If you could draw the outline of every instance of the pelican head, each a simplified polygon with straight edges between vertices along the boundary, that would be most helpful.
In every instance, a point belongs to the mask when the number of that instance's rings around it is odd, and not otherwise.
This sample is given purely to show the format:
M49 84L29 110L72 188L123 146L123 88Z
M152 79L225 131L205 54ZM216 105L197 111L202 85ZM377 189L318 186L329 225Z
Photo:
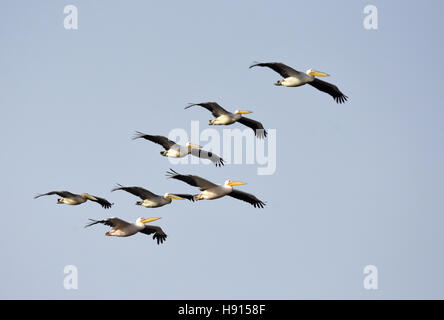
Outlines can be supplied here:
M226 180L224 184L226 186L231 186L229 187L236 186L244 185L246 184L245 182L235 181L230 180Z
M147 223L158 220L158 219L162 219L159 217L155 217L149 218L139 217L138 219L137 217L136 224L139 225L145 225L143 224Z
M57 201L58 204L63 204L64 202L63 203L63 198L58 198Z
M199 145L195 145L190 142L187 142L186 145L187 148L190 149L194 148L195 149L200 149L203 147Z
M276 82L275 85L278 86L282 86L284 81L285 80L280 80Z
M235 112L233 113L241 115L244 114L248 114L252 113L252 111L242 110L235 110Z
M329 74L315 70L311 69L310 69L306 71L306 74L315 77L313 76L322 77L328 77L329 75Z
M138 205L142 205L143 203L143 201L138 201L134 204Z
M183 200L183 198L179 197L169 193L165 193L164 196L164 198L168 199L177 200Z

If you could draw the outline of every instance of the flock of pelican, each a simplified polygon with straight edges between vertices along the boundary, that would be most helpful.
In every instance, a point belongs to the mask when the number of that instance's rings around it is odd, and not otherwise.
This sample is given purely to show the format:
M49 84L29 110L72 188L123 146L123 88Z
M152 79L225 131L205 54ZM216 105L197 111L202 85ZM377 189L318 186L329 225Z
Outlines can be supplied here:
M167 177L184 182L191 186L199 188L200 193L196 194L174 193L166 193L161 196L139 186L124 186L119 184L111 190L112 192L120 190L127 192L141 199L135 204L147 208L157 208L169 204L174 200L188 200L193 202L201 200L213 200L228 196L249 203L255 208L264 208L265 203L252 194L235 189L232 187L245 185L245 182L228 180L219 185L196 175L184 175L171 169L165 173ZM255 63L249 67L268 67L281 75L283 79L276 82L275 86L296 87L308 84L319 90L329 94L338 103L345 103L348 98L334 85L316 78L330 76L325 73L311 69L304 73L296 70L282 63L275 62ZM159 244L163 243L167 236L160 226L147 225L148 223L159 220L160 216L148 218L140 217L133 223L114 217L109 219L99 220L92 220L84 227L88 227L98 224L102 224L112 229L104 234L107 236L128 237L140 232L151 236ZM176 143L161 135L150 135L137 131L133 139L144 139L160 145L165 149L159 153L164 157L181 158L189 155L212 161L217 168L224 165L224 160L219 156L209 151L204 150L201 146L189 142L184 146ZM236 110L231 113L215 102L190 103L185 109L195 106L200 106L211 112L215 119L209 120L209 125L230 125L236 123L240 123L252 129L258 139L266 139L267 133L262 123L244 116L253 112L246 110ZM58 204L77 205L83 204L89 200L97 203L106 209L110 209L114 204L101 197L91 195L87 193L75 194L68 191L52 191L36 195L35 199L43 196L56 195L60 197L57 201Z

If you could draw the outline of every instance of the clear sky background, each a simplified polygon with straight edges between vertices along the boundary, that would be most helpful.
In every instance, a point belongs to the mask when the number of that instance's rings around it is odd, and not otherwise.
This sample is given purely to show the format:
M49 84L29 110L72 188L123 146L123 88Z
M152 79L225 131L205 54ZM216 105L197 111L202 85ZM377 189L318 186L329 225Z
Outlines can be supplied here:
M442 1L200 1L9 1L0 2L0 115L2 227L0 235L0 298L118 299L297 299L306 298L339 299L444 298L444 263L442 245L444 241L443 62L442 34L444 5ZM219 183L229 178L249 182L239 189L253 193L268 204L263 211L231 198L193 203L184 200L158 209L135 207L136 198L124 192L109 193L115 183L143 186L157 193L197 191L186 184L165 178L164 173L172 165L159 154L161 147L148 142L130 140L135 130L166 135L174 128L190 129L190 120L199 120L203 130L211 116L206 110L183 110L188 102L217 101L228 109L246 108L254 111L253 117L277 132L277 171L271 176L257 176L257 165L227 165L221 169L206 165L174 165L178 172L198 174ZM272 85L280 76L269 69L247 69L253 61L281 61L301 70L312 68L332 74L330 78L350 99L343 106L311 87L285 88ZM129 238L105 238L106 226L83 229L89 218L106 218L114 215L132 221L141 216L162 216L157 223L169 234L166 242L159 246L143 233ZM91 202L76 207L56 205L57 196L33 199L34 194L60 189L96 194L117 203L108 211ZM363 268L370 264L379 268L379 290L371 291L363 289ZM379 9L379 30L363 29L363 8L370 3ZM65 31L63 8L70 3L79 9L79 30ZM63 289L64 265L78 266L79 290Z

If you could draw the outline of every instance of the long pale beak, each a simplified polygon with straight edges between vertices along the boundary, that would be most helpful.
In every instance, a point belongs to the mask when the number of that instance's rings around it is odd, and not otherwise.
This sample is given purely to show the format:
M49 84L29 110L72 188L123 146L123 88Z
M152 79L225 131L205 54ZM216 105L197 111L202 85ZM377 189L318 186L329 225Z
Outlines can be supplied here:
M188 148L201 149L202 149L202 146L198 145L190 144L188 144Z
M312 76L323 77L327 77L331 75L318 71L314 70L313 70L311 70L308 74Z
M238 114L249 114L254 113L252 111L242 110L241 110L236 113Z
M155 221L161 219L160 217L155 217L151 218L148 218L141 221L143 223L147 223Z
M174 200L185 200L182 198L177 196L171 195L169 195L166 197Z
M86 194L83 196L90 200L94 201L98 201L98 199L88 194Z
M247 184L245 182L233 181L227 184L230 186L238 186Z

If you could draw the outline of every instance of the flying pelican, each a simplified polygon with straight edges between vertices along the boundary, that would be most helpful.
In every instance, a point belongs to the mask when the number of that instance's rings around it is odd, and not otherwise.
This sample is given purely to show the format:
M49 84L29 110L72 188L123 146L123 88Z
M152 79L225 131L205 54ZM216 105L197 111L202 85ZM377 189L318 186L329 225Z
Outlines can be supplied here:
M163 243L166 240L167 236L160 227L156 226L149 226L144 224L160 219L159 217L151 218L147 218L139 217L135 223L129 223L125 221L118 218L111 218L103 220L98 220L88 219L92 222L85 226L85 228L99 223L108 226L113 227L111 231L105 233L106 236L128 237L140 232L148 235L153 234L153 239L157 240L157 244Z
M215 119L209 121L209 125L229 125L238 122L243 124L248 127L250 127L258 138L263 138L267 136L267 133L261 123L255 120L241 116L244 114L249 114L253 111L237 110L233 113L229 112L222 107L216 102L205 102L201 103L191 104L184 108L187 109L193 106L200 106L210 111L214 115Z
M263 208L266 204L253 195L248 193L233 189L233 186L245 185L247 183L241 182L228 180L227 179L223 185L217 185L209 181L197 176L193 175L183 175L178 173L171 168L170 171L166 173L168 177L182 181L192 186L201 188L201 193L194 196L194 200L211 200L220 198L227 195L237 199L245 201L251 204L255 207Z
M135 186L133 187L125 187L119 184L110 191L122 190L130 193L142 199L142 201L137 201L135 205L140 205L149 208L154 208L161 207L172 202L172 199L176 200L180 200L187 199L191 201L195 201L194 200L193 196L189 194L178 194L166 193L162 196L153 193L143 188Z
M103 208L107 209L111 208L113 204L107 201L106 199L91 195L87 193L82 193L81 195L72 193L67 191L53 191L43 194L35 195L34 199L44 196L51 195L55 194L61 197L57 201L58 205L59 204L78 205L83 203L89 200L99 203Z
M224 165L224 160L218 156L211 152L200 149L203 147L196 145L192 144L189 142L184 146L177 144L174 142L163 136L155 135L151 135L145 134L141 132L136 131L136 134L133 139L137 139L142 138L158 144L162 145L165 150L159 153L163 156L175 158L180 158L184 157L189 154L200 158L207 159L211 160L216 166L220 166Z
M328 74L318 71L310 69L304 73L296 70L282 63L276 62L271 62L269 63L257 63L250 66L249 68L252 68L256 66L263 67L267 67L273 70L281 75L284 79L276 82L275 85L277 86L296 87L308 84L332 96L337 103L344 103L348 98L339 90L337 86L319 79L315 78L315 76L321 77L325 77L329 76Z

